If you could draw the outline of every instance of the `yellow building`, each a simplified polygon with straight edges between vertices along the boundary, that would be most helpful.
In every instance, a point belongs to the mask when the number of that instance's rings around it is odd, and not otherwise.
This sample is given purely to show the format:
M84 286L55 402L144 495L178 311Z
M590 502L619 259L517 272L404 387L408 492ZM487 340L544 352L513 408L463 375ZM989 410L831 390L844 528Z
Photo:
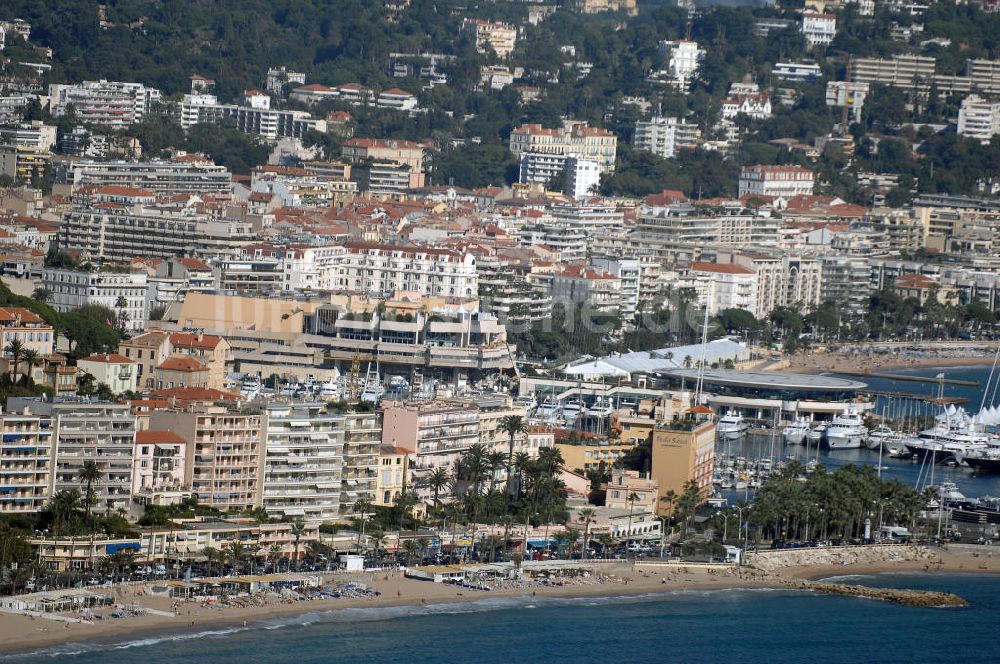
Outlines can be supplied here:
M555 445L564 460L564 467L573 471L586 471L599 469L602 465L608 469L635 447L631 444L617 443L611 443L604 441L592 441L594 442L568 443L559 443Z
M409 450L391 445L381 445L377 461L376 489L373 504L380 506L391 506L396 498L405 490L408 467Z
M662 498L669 490L679 495L683 492L685 484L691 480L696 481L700 490L704 493L710 489L715 455L715 425L711 422L694 423L689 427L681 420L656 428L653 433L651 477L659 483L657 506L658 514L669 515L670 507L662 502Z

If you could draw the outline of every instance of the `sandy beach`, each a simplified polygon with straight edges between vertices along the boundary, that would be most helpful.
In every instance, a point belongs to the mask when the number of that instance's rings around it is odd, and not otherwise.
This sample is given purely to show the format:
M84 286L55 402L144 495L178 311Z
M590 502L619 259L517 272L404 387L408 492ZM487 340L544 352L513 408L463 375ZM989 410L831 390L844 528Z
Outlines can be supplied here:
M328 578L334 582L354 581L366 584L382 593L380 597L371 599L331 599L282 602L272 594L266 605L245 608L209 606L194 602L179 602L176 616L157 614L87 623L74 623L0 613L0 653L30 652L52 646L93 641L120 643L159 634L200 633L247 626L251 630L264 621L306 613L343 609L427 605L475 601L503 597L534 597L617 596L704 590L749 588L783 588L793 579L818 579L836 576L893 572L961 572L1000 573L1000 550L995 558L987 547L952 547L947 550L930 548L912 560L882 561L856 561L851 563L790 565L768 570L735 567L707 569L693 565L660 566L656 564L619 562L595 566L612 580L604 581L575 582L564 586L503 589L487 592L406 578L399 571L357 574L338 574ZM144 607L169 614L174 607L170 599L143 594L141 589L135 592L134 601ZM121 598L131 603L134 596Z
M980 354L971 355L942 352L925 357L910 357L889 353L882 354L870 353L831 353L815 352L791 355L786 358L787 366L782 371L793 373L828 373L869 374L901 369L912 369L924 367L955 366L987 366L992 363L992 357Z

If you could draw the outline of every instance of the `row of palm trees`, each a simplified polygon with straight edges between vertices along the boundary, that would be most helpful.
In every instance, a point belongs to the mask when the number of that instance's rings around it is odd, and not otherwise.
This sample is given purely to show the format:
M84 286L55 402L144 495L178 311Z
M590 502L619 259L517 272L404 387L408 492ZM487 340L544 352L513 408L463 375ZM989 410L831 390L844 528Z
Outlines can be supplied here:
M20 369L22 364L26 365L29 373L33 367L40 366L42 362L42 357L37 351L31 348L27 348L21 340L14 338L4 348L4 352L10 359L10 383L16 384L21 374Z
M929 496L902 482L880 478L873 467L848 465L829 473L820 465L803 482L804 468L797 462L792 462L780 473L770 479L759 491L750 510L750 522L756 527L759 538L800 540L821 539L848 539L864 537L866 522L877 529L884 524L912 525L920 511L926 508Z

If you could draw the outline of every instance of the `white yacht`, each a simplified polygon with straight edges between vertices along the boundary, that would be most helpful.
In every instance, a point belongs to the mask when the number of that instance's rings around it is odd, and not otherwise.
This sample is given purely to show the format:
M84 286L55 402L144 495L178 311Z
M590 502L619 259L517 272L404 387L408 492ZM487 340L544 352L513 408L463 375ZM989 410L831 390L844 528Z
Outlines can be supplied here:
M897 449L904 444L907 437L904 433L896 431L884 424L880 424L868 432L864 439L865 444L869 449L876 450L882 449L887 451L893 449Z
M1000 440L985 431L983 427L963 409L950 406L935 418L935 425L929 429L923 430L915 437L908 437L904 444L909 453L921 459L929 455L937 462L944 463L954 460L960 463L977 451L1000 447Z
M337 397L339 393L338 385L336 381L332 380L328 380L321 384L319 390L319 397L326 399L331 399Z
M587 413L589 416L599 418L607 418L613 414L614 410L611 400L603 397L596 399L593 405L588 408Z
M834 417L829 427L825 433L826 443L830 449L856 449L861 447L866 432L861 415L854 406L849 406L839 415Z
M805 439L809 431L809 425L808 421L801 417L796 419L788 425L782 431L782 437L785 443L796 445L801 444Z
M818 423L809 430L806 436L807 441L807 445L816 444L818 445L824 438L825 433L828 427L827 423Z
M749 428L749 423L736 411L730 410L723 416L718 419L716 423L716 434L718 439L723 440L733 440L738 439L744 436Z

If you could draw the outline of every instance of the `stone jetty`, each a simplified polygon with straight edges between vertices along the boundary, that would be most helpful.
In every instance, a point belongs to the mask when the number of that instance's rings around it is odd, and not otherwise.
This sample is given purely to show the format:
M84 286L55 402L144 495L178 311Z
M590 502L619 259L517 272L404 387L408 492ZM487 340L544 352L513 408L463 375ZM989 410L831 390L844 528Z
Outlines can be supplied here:
M885 601L908 606L927 607L961 607L969 605L966 600L952 593L919 590L870 587L848 584L803 580L788 580L787 585L794 588L832 594L860 597Z

